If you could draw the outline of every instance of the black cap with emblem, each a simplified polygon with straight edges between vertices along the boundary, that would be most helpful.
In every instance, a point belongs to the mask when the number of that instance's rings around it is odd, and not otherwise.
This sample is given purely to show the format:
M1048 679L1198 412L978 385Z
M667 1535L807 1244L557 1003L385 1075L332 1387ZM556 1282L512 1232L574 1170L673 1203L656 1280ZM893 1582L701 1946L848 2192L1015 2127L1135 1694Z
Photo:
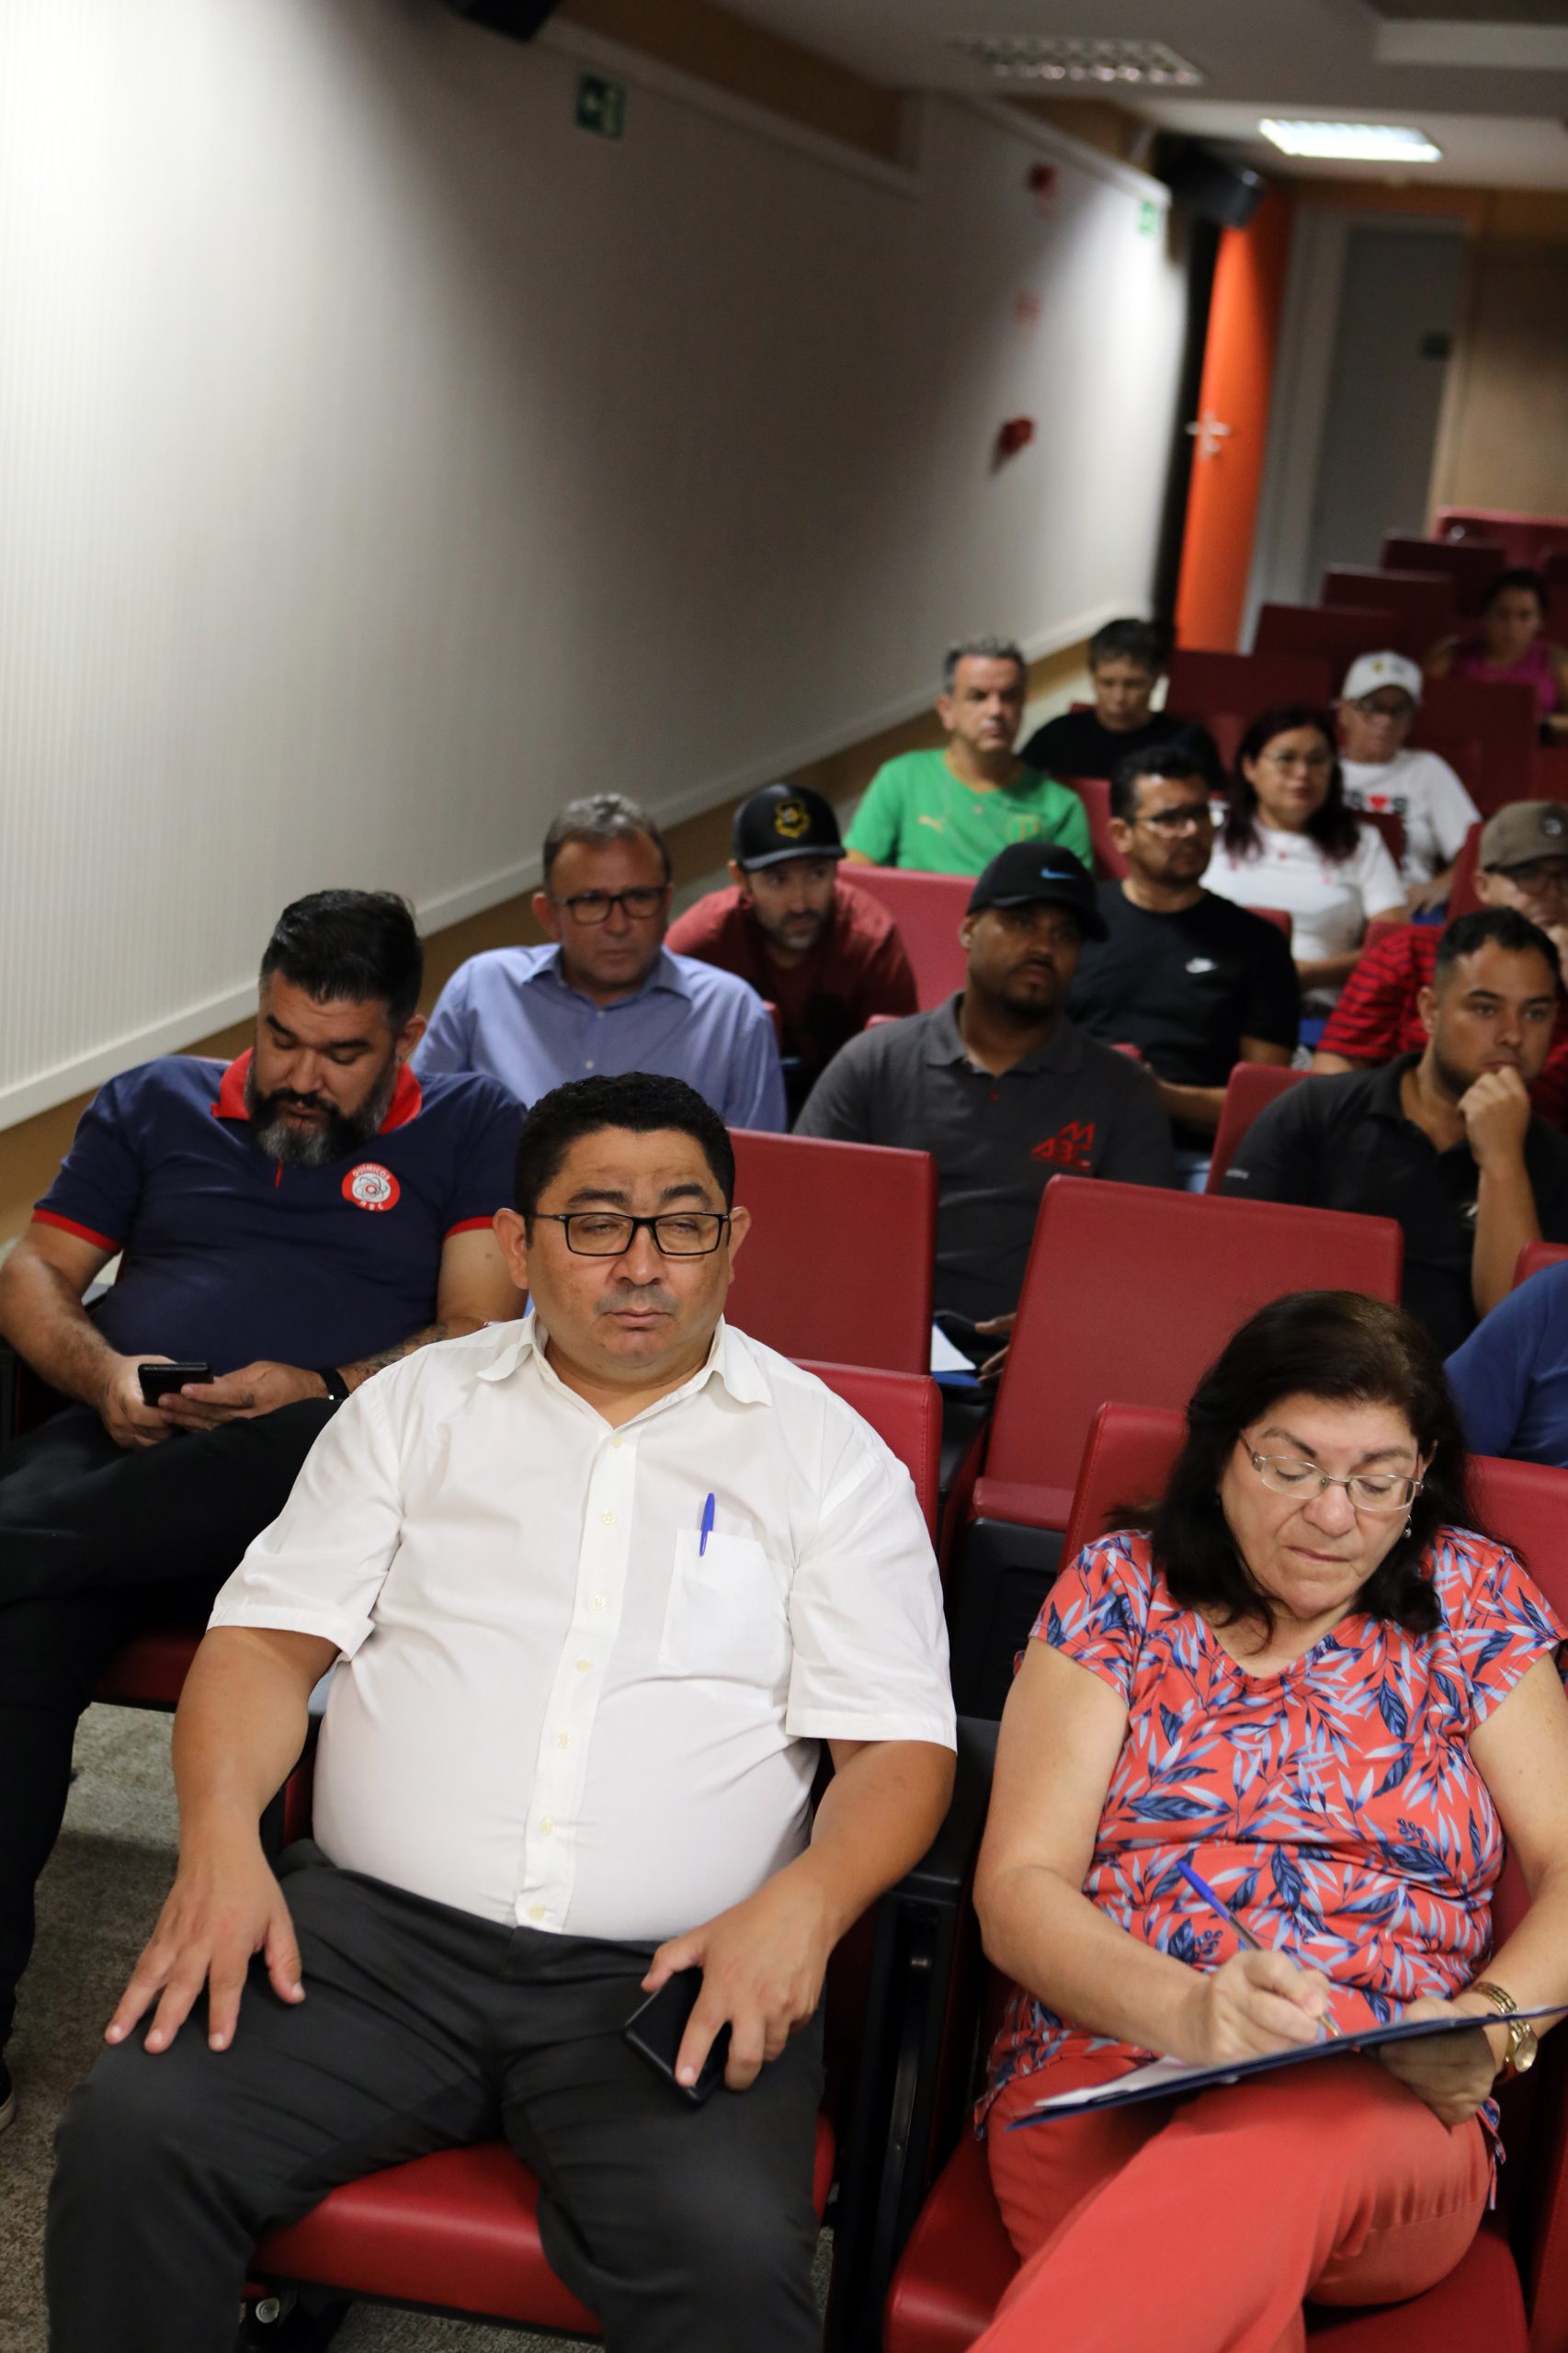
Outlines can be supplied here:
M839 859L846 855L833 805L812 790L776 781L753 793L736 811L733 825L732 855L742 869L756 869L802 857Z

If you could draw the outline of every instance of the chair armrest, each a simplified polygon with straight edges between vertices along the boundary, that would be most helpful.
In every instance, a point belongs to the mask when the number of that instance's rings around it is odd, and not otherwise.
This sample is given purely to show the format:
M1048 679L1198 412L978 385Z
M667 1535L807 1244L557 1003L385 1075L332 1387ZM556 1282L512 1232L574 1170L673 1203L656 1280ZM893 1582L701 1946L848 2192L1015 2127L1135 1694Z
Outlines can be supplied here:
M949 1812L926 1855L880 1901L866 2012L867 2034L838 2183L834 2267L825 2342L829 2353L874 2353L880 2342L881 2316L892 2274L971 2087L981 1961L969 1896L989 1797L998 1725L989 1720L959 1718L956 1783Z

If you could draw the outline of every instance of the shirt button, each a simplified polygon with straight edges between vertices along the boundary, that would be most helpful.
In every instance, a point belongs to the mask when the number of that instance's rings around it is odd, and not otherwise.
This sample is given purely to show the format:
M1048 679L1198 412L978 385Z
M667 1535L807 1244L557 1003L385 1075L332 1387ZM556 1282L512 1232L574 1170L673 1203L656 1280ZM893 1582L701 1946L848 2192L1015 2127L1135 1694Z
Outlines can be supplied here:
M619 1433L612 1438L611 1444L613 1449L619 1450L623 1445L623 1437Z
M614 1525L616 1516L613 1510L605 1510L601 1516L602 1523L607 1526Z
M571 1734L564 1733L561 1733L556 1737L556 1747L565 1750L571 1746Z
M607 1606L605 1597L598 1595L591 1597L590 1607L596 1610L603 1610Z
M541 1817L538 1824L538 1828L540 1835L548 1836L553 1833L555 1826L551 1818L548 1817Z
M592 1668L592 1661L586 1658L579 1658L575 1664L576 1671L580 1674L585 1674L590 1672Z
M536 1904L529 1907L528 1915L530 1920L540 1921L547 1917L547 1908L542 1904Z

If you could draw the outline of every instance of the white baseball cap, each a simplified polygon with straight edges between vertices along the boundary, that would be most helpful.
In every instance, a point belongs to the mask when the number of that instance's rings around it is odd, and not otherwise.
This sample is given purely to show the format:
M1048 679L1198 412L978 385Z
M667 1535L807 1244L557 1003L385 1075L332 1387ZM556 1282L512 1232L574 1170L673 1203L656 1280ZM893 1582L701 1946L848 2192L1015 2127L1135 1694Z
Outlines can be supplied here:
M1420 704L1424 676L1418 665L1406 656L1392 650L1363 654L1353 663L1344 681L1342 699L1353 702L1382 688L1394 687L1408 694L1415 703Z

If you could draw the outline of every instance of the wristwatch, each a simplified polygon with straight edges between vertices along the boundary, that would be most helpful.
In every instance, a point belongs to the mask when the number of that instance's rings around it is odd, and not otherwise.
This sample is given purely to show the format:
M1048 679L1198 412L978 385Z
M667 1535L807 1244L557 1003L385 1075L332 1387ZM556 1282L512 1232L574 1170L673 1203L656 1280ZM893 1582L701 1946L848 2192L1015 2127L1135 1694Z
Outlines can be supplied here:
M1532 2026L1516 2017L1518 2002L1504 1988L1493 1981L1474 1981L1468 1990L1484 1996L1492 2003L1505 2022L1508 2037L1508 2053L1500 2073L1500 2079L1506 2081L1528 2071L1534 2064L1539 2053L1539 2040Z
M317 1369L317 1376L324 1383L328 1399L335 1404L345 1401L351 1393L350 1387L342 1371L336 1366L327 1366Z

